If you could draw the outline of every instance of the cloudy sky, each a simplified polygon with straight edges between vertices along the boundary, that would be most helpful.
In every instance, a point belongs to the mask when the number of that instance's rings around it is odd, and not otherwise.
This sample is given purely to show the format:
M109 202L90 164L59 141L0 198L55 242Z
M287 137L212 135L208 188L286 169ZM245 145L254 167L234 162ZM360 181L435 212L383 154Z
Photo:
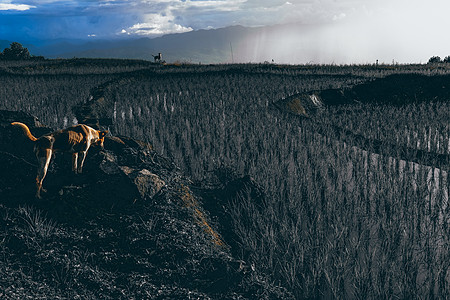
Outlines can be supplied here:
M166 34L188 32L193 30L219 28L233 25L254 26L262 26L293 23L306 25L313 29L309 37L303 32L298 34L294 32L280 33L281 44L295 46L297 41L311 43L316 45L307 51L315 51L319 47L326 48L316 62L332 62L336 59L346 62L342 55L338 57L329 57L333 50L342 53L359 53L358 62L371 61L379 56L383 61L394 59L401 62L425 62L431 55L450 56L450 41L448 37L450 0L276 0L83 0L0 0L0 39L19 41L59 39L96 39L134 37L154 37ZM369 55L376 52L378 56ZM361 55L365 50L368 54Z

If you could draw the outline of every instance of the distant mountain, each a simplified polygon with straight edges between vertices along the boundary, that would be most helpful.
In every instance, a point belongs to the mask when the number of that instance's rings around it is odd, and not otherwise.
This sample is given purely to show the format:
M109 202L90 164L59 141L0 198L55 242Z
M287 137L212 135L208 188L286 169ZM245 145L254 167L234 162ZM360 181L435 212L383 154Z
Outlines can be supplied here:
M201 30L184 33L167 35L155 38L124 39L110 40L99 40L86 42L67 40L61 40L49 42L41 46L33 47L33 54L38 55L42 55L49 58L67 58L78 57L101 58L131 58L152 60L152 54L156 56L160 51L163 55L163 60L170 62L178 61L182 62L203 63L210 63L231 62L235 59L232 56L232 47L238 49L243 40L249 38L259 29L238 26L209 30Z
M194 31L176 34L171 34L155 38L139 38L133 37L102 40L92 37L88 40L76 40L68 39L35 41L18 41L28 48L31 54L52 58L71 58L75 57L100 58L126 58L152 60L152 56L161 52L164 60L168 62L215 63L257 63L266 61L278 63L301 64L321 63L332 64L352 64L357 63L372 64L378 61L382 63L389 63L394 60L405 63L420 62L429 57L426 51L417 47L397 47L387 38L374 34L371 28L354 26L352 22L331 22L308 24L297 23L258 27L252 27L234 26L216 29ZM0 41L0 48L9 46L10 41Z
M361 41L358 45L349 45L348 40L341 38L345 28L330 23L324 24L305 25L300 23L258 27L250 27L236 26L207 30L200 30L176 34L171 34L155 38L137 38L102 40L95 39L89 40L70 40L34 41L22 44L32 44L28 48L33 55L40 55L50 58L70 58L74 57L101 58L125 58L153 60L152 56L161 52L164 60L168 62L215 63L240 63L272 61L276 63L328 63L357 62L360 57L374 57L369 60L374 62L378 57L373 53L372 48ZM359 40L349 32L345 31L345 35L354 40Z
M318 29L299 24L290 24L251 28L240 26L234 26L217 29L192 31L187 33L171 34L155 38L148 38L82 41L78 40L65 40L47 41L40 44L35 42L30 49L34 55L40 55L50 58L68 58L77 57L100 58L127 58L153 60L152 56L161 52L164 60L168 62L215 63L229 63L234 62L241 63L270 61L274 58L276 62L292 61L292 50L298 54L303 52L296 48L298 44L286 44L286 39L297 41L303 45L311 44L300 42Z

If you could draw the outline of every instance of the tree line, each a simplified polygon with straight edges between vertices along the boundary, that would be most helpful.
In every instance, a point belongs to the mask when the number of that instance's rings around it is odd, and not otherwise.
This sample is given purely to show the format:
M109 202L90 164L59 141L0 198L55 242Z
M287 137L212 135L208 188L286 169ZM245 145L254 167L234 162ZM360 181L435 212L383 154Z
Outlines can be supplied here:
M435 63L450 63L450 56L446 56L443 60L438 56L433 56L429 59L428 64Z
M0 60L27 60L31 59L36 60L41 60L45 58L42 56L37 56L31 55L28 49L24 47L23 46L23 45L17 42L12 42L14 43L11 43L9 48L5 48L2 53L1 51L0 54Z

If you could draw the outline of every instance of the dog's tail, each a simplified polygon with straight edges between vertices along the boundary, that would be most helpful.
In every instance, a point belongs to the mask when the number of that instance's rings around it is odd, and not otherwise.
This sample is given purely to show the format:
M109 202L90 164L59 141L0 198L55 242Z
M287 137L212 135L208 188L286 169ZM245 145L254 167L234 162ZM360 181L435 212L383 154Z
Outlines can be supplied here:
M10 124L16 126L17 126L21 128L23 131L26 137L30 139L32 141L36 141L37 139L37 138L33 136L28 127L28 126L22 123L18 122L14 122Z

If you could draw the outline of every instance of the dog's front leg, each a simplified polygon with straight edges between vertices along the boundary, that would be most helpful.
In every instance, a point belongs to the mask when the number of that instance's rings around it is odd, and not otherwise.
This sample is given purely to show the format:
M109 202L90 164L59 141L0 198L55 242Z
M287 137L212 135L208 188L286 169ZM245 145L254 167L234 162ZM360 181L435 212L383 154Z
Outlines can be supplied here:
M79 152L80 156L80 164L78 168L78 173L81 174L82 172L82 170L86 156L87 151L81 151Z
M42 188L44 178L45 178L48 168L50 160L52 155L52 151L48 149L47 149L43 151L38 151L37 156L39 162L39 166L38 173L36 179L36 188L37 186L36 197L40 199L41 199L41 194L40 196L41 191L46 192L46 190Z
M78 153L76 152L72 154L72 171L75 173L77 173L77 169Z

